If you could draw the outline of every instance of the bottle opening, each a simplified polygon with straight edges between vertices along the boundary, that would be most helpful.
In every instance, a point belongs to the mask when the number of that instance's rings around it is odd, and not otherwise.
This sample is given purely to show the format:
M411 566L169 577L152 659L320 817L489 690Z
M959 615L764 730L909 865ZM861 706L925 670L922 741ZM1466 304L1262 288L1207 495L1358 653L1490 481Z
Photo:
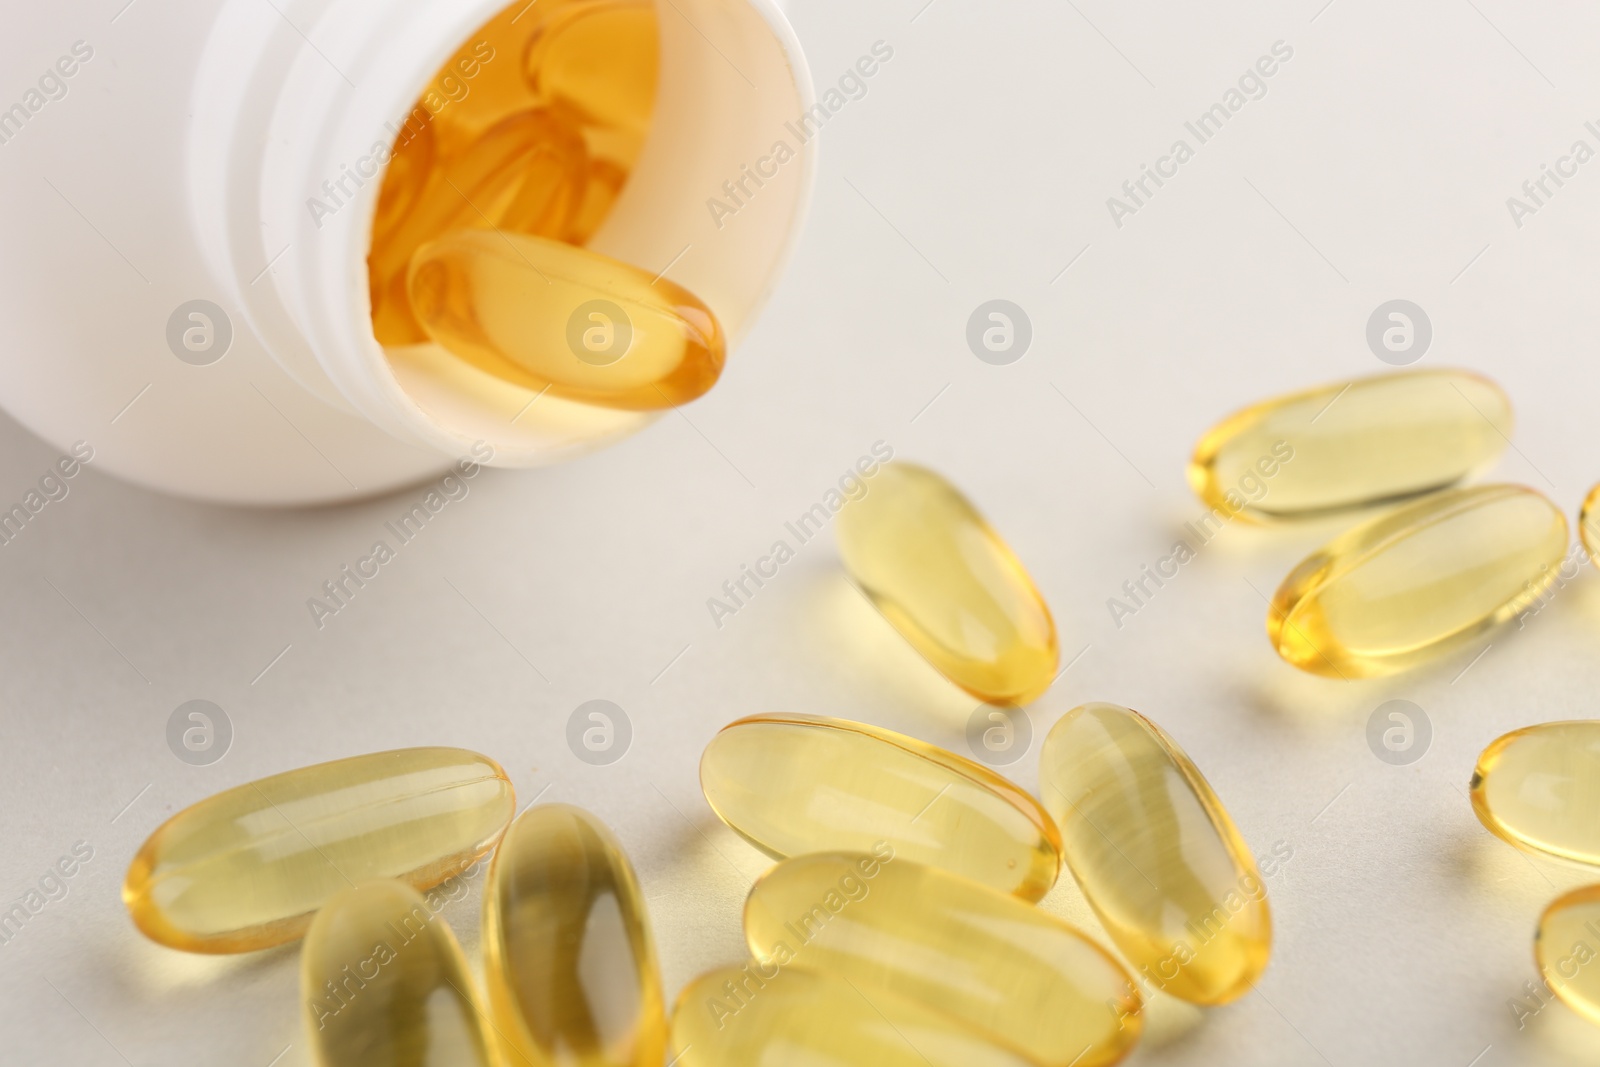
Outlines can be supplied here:
M798 225L810 180L811 152L801 143L774 154L810 95L785 24L767 4L720 0L518 0L473 31L433 74L400 118L373 205L364 267L373 338L395 383L435 431L457 440L485 440L496 446L497 461L520 465L551 461L633 432L660 410L696 399L716 382L728 343L741 335L770 288Z

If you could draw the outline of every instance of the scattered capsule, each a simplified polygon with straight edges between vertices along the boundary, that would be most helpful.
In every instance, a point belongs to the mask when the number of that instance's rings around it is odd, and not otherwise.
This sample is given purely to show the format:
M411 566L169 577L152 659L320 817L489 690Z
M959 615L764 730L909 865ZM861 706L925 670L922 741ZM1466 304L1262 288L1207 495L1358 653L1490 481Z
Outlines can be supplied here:
M1173 996L1199 1004L1218 1005L1239 997L1253 985L1268 964L1272 926L1264 885L1252 856L1208 783L1179 746L1154 723L1125 707L1094 702L1071 710L1050 732L1042 748L1040 778L1045 805L1060 827L1065 862L1113 941L1152 984Z
M1547 985L1563 1002L1591 1022L1600 1024L1600 968L1594 965L1600 954L1600 885L1579 888L1566 893L1547 906L1540 919L1535 938L1535 958Z
M496 1067L486 1028L486 1018L461 948L442 916L437 915L409 885L390 880L361 883L334 895L317 914L308 931L301 956L301 987L312 1060L320 1067Z
M1022 704L1042 694L1054 678L1059 662L1057 634L1047 605L1017 557L964 496L941 476L923 467L901 462L887 465L868 483L866 494L846 504L836 519L839 551L846 571L890 623L942 674L975 697L996 704Z
M1591 866L1600 866L1600 822L1594 818L1600 807L1600 719L1544 723L1516 730L1497 739L1481 753L1469 786L1475 812L1486 829L1521 849Z
M756 881L744 908L744 930L753 956L764 964L797 965L849 981L860 989L884 988L1008 1045L1043 1067L1094 1067L1118 1062L1133 1048L1142 1027L1141 1002L1130 975L1109 955L1072 926L1027 903L955 875L906 860L854 853L814 853L782 861Z
M1030 1067L1026 1059L941 1014L881 989L865 987L800 968L781 968L754 963L711 971L690 982L680 994L673 1012L671 1064L677 1067L944 1067Z
M660 1067L667 1038L667 1024L658 968L640 887L620 844L598 819L579 808L552 803L531 808L515 820L495 855L483 903L483 937L490 1006L505 1065L536 1064L545 1067Z
M597 253L541 237L468 230L435 240L418 251L410 268L409 292L413 312L431 339L478 368L519 385L576 401L629 410L661 409L686 403L704 394L717 380L724 362L724 339L714 314L692 294L669 281Z
M1273 598L1266 627L1278 655L1294 666L1311 673L1348 678L1381 676L1405 670L1458 648L1514 617L1553 582L1568 545L1567 521L1558 508L1540 493L1514 485L1492 485L1443 492L1384 514L1350 530L1305 559L1284 580Z
M314 912L337 891L365 879L396 878L424 890L461 872L493 848L514 813L514 789L499 765L484 756L454 748L412 748L342 759L261 779L204 799L170 818L146 840L128 869L122 897L137 927L155 942L200 954L246 952L292 941L305 933Z
M581 198L588 164L582 137L546 109L528 108L500 120L459 153L439 160L427 175L423 189L412 194L409 208L384 230L375 227L369 258L369 286L373 296L375 335L381 344L404 345L428 340L407 304L407 271L421 245L450 232L490 227L554 238L565 230ZM397 184L416 180L410 167L394 177ZM388 174L379 201L390 189ZM395 197L406 195L397 187Z
M958 755L901 734L849 720L803 715L768 714L745 718L725 726L706 747L699 769L703 792L717 816L749 842L775 859L813 851L871 852L886 846L905 859L949 869L997 890L1036 902L1054 884L1060 868L1060 840L1051 819L1031 796L1007 780Z
M1579 516L1579 531L1582 542L1591 561L1600 567L1600 485L1596 485L1588 495L1582 505Z
M654 5L644 0L578 0L554 11L531 34L524 62L529 86L536 96L581 122L620 128L642 135L648 127L653 112L658 74L658 30Z
M1355 379L1264 401L1229 416L1202 437L1189 464L1188 475L1192 488L1210 507L1227 515L1265 521L1390 502L1450 487L1487 468L1503 452L1513 428L1510 400L1496 384L1475 374L1457 370L1420 370Z

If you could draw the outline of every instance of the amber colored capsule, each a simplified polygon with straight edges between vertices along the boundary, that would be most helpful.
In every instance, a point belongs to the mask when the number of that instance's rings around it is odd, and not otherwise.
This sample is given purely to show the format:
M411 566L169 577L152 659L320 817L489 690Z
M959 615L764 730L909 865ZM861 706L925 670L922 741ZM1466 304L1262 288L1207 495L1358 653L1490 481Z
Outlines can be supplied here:
M1585 865L1600 866L1600 822L1594 815L1600 808L1600 719L1543 723L1514 731L1495 740L1480 755L1469 786L1475 813L1487 829L1521 849Z
M433 340L478 368L510 382L572 400L627 410L654 410L680 405L701 396L715 383L724 363L724 340L715 316L695 295L665 279L591 251L540 237L467 230L433 241L418 251L411 264L409 290L413 313Z
M1535 958L1547 985L1562 1001L1589 1021L1600 1025L1600 966L1595 965L1600 958L1600 885L1591 885L1568 892L1549 904L1541 916L1535 936Z
M432 169L436 158L434 128L431 122L412 128L404 126L395 138L378 196L372 227L375 238L385 238L392 233L422 194L432 176Z
M1239 997L1253 985L1268 964L1272 926L1264 884L1251 854L1209 784L1177 744L1161 728L1132 710L1105 702L1075 707L1050 730L1041 753L1040 782L1045 805L1060 827L1065 862L1114 943L1151 984L1176 997L1199 1004L1221 1004Z
M641 136L648 128L654 105L658 72L658 31L655 6L645 0L580 0L557 9L541 22L530 37L524 60L527 81L535 96L582 123L622 128Z
M412 748L341 759L261 779L204 799L171 817L147 839L128 868L122 897L137 927L153 940L173 948L202 953L245 952L293 941L305 932L314 912L337 891L362 881L392 877L424 890L461 872L494 847L514 813L514 789L500 766L485 756L455 748Z
M753 957L765 964L795 965L847 980L862 989L881 988L914 1001L1022 1053L1041 1067L1094 1067L1118 1062L1134 1047L1142 1027L1141 1002L1130 975L1110 955L1074 927L1025 902L959 876L904 859L836 852L801 855L777 864L754 884L744 908L744 929Z
M341 891L328 900L312 922L301 953L301 991L312 1060L320 1067L496 1067L484 1012L464 955L448 925L409 884L389 880L366 882Z
M1012 551L960 491L935 472L913 464L894 462L866 482L866 494L847 503L837 516L839 554L848 573L889 622L943 675L974 696L992 704L1021 704L1041 695L1053 680L1059 665L1058 639L1051 614L1037 588Z
M581 135L547 110L531 107L501 119L459 153L438 159L421 191L412 195L409 208L387 229L375 229L368 259L370 290L373 294L375 335L382 345L414 344L428 338L406 307L407 270L420 247L428 241L464 229L502 229L554 238L564 232L582 196L588 162ZM387 171L379 202L389 193L391 175ZM393 176L397 185L407 180L406 172Z
M1263 401L1230 416L1203 435L1188 466L1189 483L1202 500L1224 515L1265 521L1385 503L1447 488L1487 468L1507 446L1513 423L1510 400L1496 384L1468 371L1439 369L1392 373L1341 382Z
M673 1011L670 1065L683 1067L1030 1067L1025 1057L928 1008L879 988L872 988L797 967L782 968L753 962L707 972L689 983L680 994Z
M1315 674L1347 678L1381 676L1409 669L1464 645L1517 615L1554 581L1569 540L1566 519L1555 505L1534 490L1512 485L1488 485L1437 494L1383 514L1343 534L1301 562L1279 586L1268 613L1267 632L1278 654L1292 665Z
M1582 542L1591 561L1600 566L1600 485L1596 485L1589 493L1582 505L1579 516L1579 532Z
M606 160L591 158L581 200L573 213L562 236L563 240L576 245L585 245L609 214L629 175L625 170Z
M577 807L551 803L529 809L514 821L495 855L483 901L483 935L489 1002L505 1065L534 1064L543 1067L660 1067L667 1038L665 1007L642 892L620 844L597 818Z
M873 852L887 847L898 857L948 869L994 889L1036 902L1053 886L1060 869L1060 841L1055 825L1033 798L1009 781L964 757L904 735L850 720L805 715L767 714L745 718L725 726L706 747L699 767L703 791L715 814L750 843L776 859L813 851Z

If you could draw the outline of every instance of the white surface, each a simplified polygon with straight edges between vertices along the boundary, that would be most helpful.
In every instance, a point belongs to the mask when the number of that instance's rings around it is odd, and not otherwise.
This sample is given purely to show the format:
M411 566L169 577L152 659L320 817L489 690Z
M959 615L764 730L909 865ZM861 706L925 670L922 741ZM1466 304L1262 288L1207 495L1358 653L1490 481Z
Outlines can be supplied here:
M1294 673L1266 645L1262 598L1301 555L1338 528L1229 529L1119 631L1104 603L1201 511L1181 477L1189 446L1210 422L1241 403L1296 386L1381 369L1362 336L1373 307L1402 296L1428 309L1436 337L1423 365L1464 364L1495 376L1518 405L1516 442L1494 475L1544 488L1570 513L1600 472L1592 437L1600 162L1591 163L1518 231L1504 200L1582 136L1600 85L1592 59L1600 18L1576 3L1536 9L1494 0L1395 7L1363 0L1180 10L1178 5L981 5L954 0L866 6L828 0L792 12L820 87L883 38L896 56L827 127L816 204L788 281L711 396L608 452L543 472L484 474L319 632L304 601L373 543L422 490L345 508L267 514L180 503L85 472L0 555L0 807L6 827L0 898L16 898L80 838L96 856L0 954L0 1024L9 1063L304 1065L293 947L239 958L194 958L144 942L122 912L117 892L128 858L161 818L221 787L325 758L406 744L459 743L503 760L521 793L587 805L617 828L644 879L669 988L740 954L739 903L762 858L715 822L698 795L695 760L716 727L769 707L859 717L961 749L971 702L940 680L846 587L828 537L814 541L719 631L704 604L878 439L951 475L990 514L1042 585L1076 664L1031 710L1036 736L1083 699L1111 699L1149 712L1189 749L1259 853L1284 840L1295 855L1269 884L1279 935L1261 991L1218 1011L1158 1001L1139 1065L1537 1065L1600 1061L1595 1032L1558 1004L1517 1026L1507 1003L1534 976L1530 937L1543 904L1585 876L1525 858L1478 827L1463 792L1477 752L1504 730L1594 712L1600 580L1589 568L1523 631L1409 677L1348 685ZM1280 38L1295 57L1138 215L1116 230L1104 202ZM1016 300L1033 317L1033 350L1009 368L980 364L962 339L970 310L994 296ZM237 728L232 751L210 768L179 764L163 739L168 714L197 696L223 705ZM580 764L563 741L571 709L597 696L619 702L635 724L632 751L609 768ZM1364 740L1368 715L1393 696L1422 705L1436 733L1425 759L1401 769L1377 761ZM11 426L0 458L0 501L18 500L56 454ZM476 944L476 894L446 912L463 940ZM1093 927L1070 881L1045 906ZM1030 756L1011 771L1034 787ZM121 22L161 13L139 2Z

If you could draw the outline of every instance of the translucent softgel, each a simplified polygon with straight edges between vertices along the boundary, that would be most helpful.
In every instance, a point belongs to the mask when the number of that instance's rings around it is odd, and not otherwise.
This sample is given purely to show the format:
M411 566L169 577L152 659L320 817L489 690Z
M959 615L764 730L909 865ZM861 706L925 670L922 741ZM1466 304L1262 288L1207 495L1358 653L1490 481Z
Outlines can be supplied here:
M498 1067L490 1044L487 1019L463 953L447 924L410 886L394 881L366 882L338 893L316 914L301 952L301 993L310 1057L320 1067Z
M1457 370L1423 370L1387 374L1337 383L1260 402L1228 417L1208 432L1197 445L1188 472L1192 488L1213 508L1248 518L1271 520L1394 501L1449 487L1486 468L1505 449L1512 431L1511 404L1499 386L1477 375Z
M1058 639L1051 615L1035 584L1011 550L964 496L941 476L923 467L897 461L866 481L866 495L845 505L837 520L838 549L847 572L884 616L939 672L979 699L996 704L1026 703L1045 691L1059 667Z
M1102 949L1076 929L1029 904L956 875L902 859L850 853L815 853L784 860L757 881L745 905L744 926L749 948L758 960L799 966L841 977L864 989L885 988L989 1035L1046 1067L1093 1067L1120 1061L1133 1047L1141 1030L1140 1001L1131 976Z
M1065 861L1111 938L1147 981L1171 995L1200 1004L1219 1004L1238 998L1253 985L1268 963L1272 925L1263 883L1252 856L1211 787L1176 743L1147 718L1115 704L1095 703L1073 709L1049 732L1041 755L1040 782L1045 805L1060 826Z
M928 1008L880 989L857 987L848 981L795 967L767 970L751 964L714 970L695 979L683 989L674 1008L669 1063L676 1067L1029 1067L1028 1059L996 1044L983 1035Z
M158 943L195 952L224 953L262 949L303 935L315 911L336 892L368 879L395 878L424 890L463 870L493 848L514 812L514 789L497 763L476 753L452 748L413 748L362 756L307 767L243 785L203 800L173 816L147 839L128 869L122 899L140 930Z
M1600 886L1587 886L1562 895L1551 903L1542 914L1536 932L1535 957L1547 985L1567 1005L1591 1022L1600 1024Z
M505 1065L526 1064L548 1067L660 1067L666 1040L666 1019L658 969L640 887L619 842L594 816L573 806L555 804L532 807L512 824L495 855L483 903L483 939L489 999Z
M467 229L424 245L411 260L408 288L412 313L430 338L468 362L508 381L570 399L616 408L645 410L671 407L699 397L715 383L724 363L724 339L714 314L692 294L669 281L586 249L535 236Z
M1343 534L1307 558L1286 577L1274 596L1267 618L1267 631L1279 655L1296 667L1316 674L1347 678L1377 676L1412 668L1460 647L1515 616L1553 581L1567 548L1567 523L1559 509L1541 494L1519 486L1495 485L1439 493L1382 515Z
M1600 721L1582 720L1547 723L1523 728L1500 737L1481 753L1471 780L1470 793L1475 812L1486 828L1518 848L1600 868Z
M885 844L898 856L951 870L997 890L1036 901L1052 886L1059 871L1059 840L1055 826L1033 798L1007 780L960 756L901 734L849 720L809 716L772 714L747 718L726 726L707 746L700 765L701 786L711 807L730 827L776 859L807 852L836 850L866 852Z

